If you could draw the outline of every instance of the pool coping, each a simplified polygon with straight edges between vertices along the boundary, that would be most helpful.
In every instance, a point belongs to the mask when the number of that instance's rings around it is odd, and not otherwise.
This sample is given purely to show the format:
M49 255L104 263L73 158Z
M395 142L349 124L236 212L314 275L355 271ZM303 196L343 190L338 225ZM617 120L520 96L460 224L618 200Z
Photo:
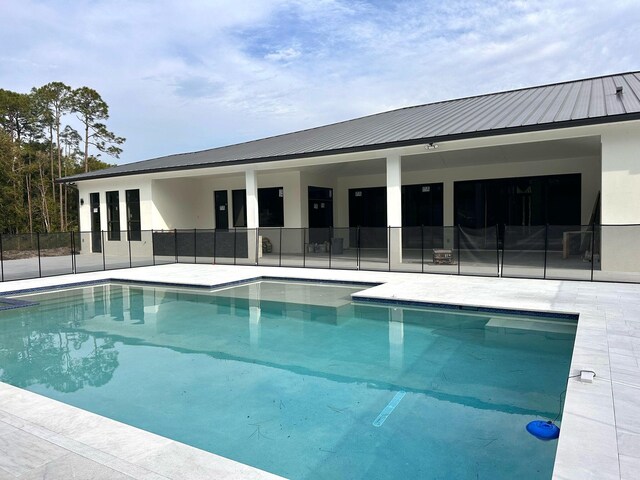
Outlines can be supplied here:
M14 304L7 308L0 307L0 311L8 309L34 305L38 303L15 299L7 298L8 295L24 295L73 288L102 285L112 283L169 288L182 288L202 290L214 290L245 285L256 282L265 281L275 281L306 282L320 284L358 286L369 288L382 284L378 282L365 282L334 280L319 280L295 277L277 277L265 275L223 283L210 285L204 284L175 283L150 280L146 281L134 280L125 280L114 278L60 285L56 287L37 287L7 292L3 292L0 301ZM350 297L359 302L386 305L409 306L471 312L524 315L545 318L557 318L578 321L579 313L541 310L531 310L498 308L473 305L465 305L446 303L371 297L358 291Z
M377 302L440 306L473 309L520 311L549 314L579 315L575 346L571 364L570 377L585 369L597 371L596 379L590 384L581 383L576 377L568 379L565 406L553 477L557 479L579 479L588 478L609 479L632 478L640 459L640 407L629 398L629 388L640 389L640 373L634 348L636 344L633 314L640 309L640 286L627 284L594 284L573 281L502 279L406 273L326 270L315 269L309 271L280 267L259 267L208 265L165 265L138 269L82 274L86 280L78 283L78 276L55 277L55 281L19 281L0 284L0 295L6 295L11 286L20 287L17 291L26 292L58 285L62 288L113 281L131 283L153 283L159 272L165 272L164 278L172 278L171 286L179 287L214 288L264 279L330 281L373 284L364 292L359 292L353 298ZM2 384L1 388L0 421L19 412L14 403L5 401L4 396L23 398L33 396L48 406L44 410L67 410L52 400ZM200 460L209 467L231 461L163 438L191 452L197 450ZM50 422L44 417L27 418L17 417L46 430ZM122 448L97 443L99 455L111 455ZM146 472L166 478L188 478L183 470L178 477L172 477L169 470ZM227 471L221 478L245 478L240 474ZM630 364L627 368L620 368L618 356ZM149 433L140 431L130 435L145 437ZM270 475L256 470L253 475ZM104 418L109 426L117 422ZM53 432L57 435L65 435L64 430ZM129 461L116 455L118 461ZM248 468L238 463L237 469ZM125 430L134 428L120 424ZM135 474L132 478L148 478Z

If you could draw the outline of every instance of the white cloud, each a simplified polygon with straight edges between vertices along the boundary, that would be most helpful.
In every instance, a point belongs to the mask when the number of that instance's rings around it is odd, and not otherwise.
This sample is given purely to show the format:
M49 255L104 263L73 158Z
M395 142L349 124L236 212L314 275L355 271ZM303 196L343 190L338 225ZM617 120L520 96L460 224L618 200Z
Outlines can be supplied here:
M270 53L266 54L264 58L268 60L279 61L287 61L292 60L300 56L302 52L292 47L288 47L290 48L280 49Z
M10 0L0 4L3 27L0 31L0 87L21 91L55 80L96 88L111 106L111 129L128 138L122 160L131 161L183 151L206 148L351 118L392 108L506 89L640 68L640 35L634 21L640 17L640 4L629 1L532 0L503 2L454 0L446 2L419 1L277 0L156 1L74 1Z

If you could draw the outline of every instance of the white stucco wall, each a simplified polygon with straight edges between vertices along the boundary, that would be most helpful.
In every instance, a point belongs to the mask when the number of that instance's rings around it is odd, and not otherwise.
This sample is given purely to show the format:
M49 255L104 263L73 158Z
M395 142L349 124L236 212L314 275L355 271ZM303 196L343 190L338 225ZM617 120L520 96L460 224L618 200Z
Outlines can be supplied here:
M107 219L106 192L119 191L119 199L120 231L127 231L126 204L126 190L138 189L140 193L141 230L148 230L152 229L155 209L152 197L151 179L141 176L132 176L130 177L118 177L110 179L100 179L82 182L78 184L79 197L82 201L79 210L80 230L87 233L81 235L80 252L87 252L91 250L90 242L91 218L90 193L98 193L100 197L100 226L103 231L107 231ZM128 255L128 246L126 241L126 234L122 233L121 241L109 240L104 234L105 244L105 252L115 255ZM143 232L143 237L147 236Z
M629 123L605 128L601 137L602 143L602 224L640 224L640 122L635 124Z
M302 218L302 203L300 200L302 196L301 183L301 175L299 171L259 173L258 177L258 188L282 186L284 189L284 221L286 227L297 228L303 227Z
M198 216L199 211L202 207L202 203L198 196L197 180L189 178L178 178L167 180L159 180L153 181L152 196L156 210L156 214L153 223L153 228L161 230L184 229L192 229L198 226L196 221Z
M630 226L606 227L610 225L640 224L640 124L636 122L610 126L604 129L602 136L602 194L601 223L603 223L601 261L602 269L609 271L640 271L640 255L636 254L640 237L640 227Z
M245 189L245 181L244 174L237 175L227 175L219 177L211 176L189 179L195 196L190 200L194 203L190 207L194 213L194 224L189 228L214 228L214 191L227 190L229 207L228 211L229 219L229 225L233 226L232 210L232 190ZM287 172L258 172L257 177L258 188L283 187L283 206L285 227L301 227L302 223L300 195L301 193L300 172L294 171Z
M228 219L228 225L233 228L233 207L232 190L245 189L245 179L244 174L238 174L236 175L227 175L219 177L215 177L209 176L198 179L192 179L194 191L197 192L197 204L190 206L194 211L195 221L193 228L211 229L215 227L214 194L215 191L227 190L228 207L227 211Z

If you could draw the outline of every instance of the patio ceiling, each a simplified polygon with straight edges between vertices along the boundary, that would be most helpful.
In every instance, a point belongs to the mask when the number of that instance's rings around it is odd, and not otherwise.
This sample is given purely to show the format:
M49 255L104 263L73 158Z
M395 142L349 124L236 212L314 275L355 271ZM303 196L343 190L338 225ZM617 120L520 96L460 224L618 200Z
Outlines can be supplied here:
M436 169L505 163L540 161L544 161L565 158L578 158L599 157L601 148L600 138L596 136L587 137L505 145L452 151L432 151L421 154L403 157L402 164L403 171L416 171L428 169Z
M407 172L508 163L539 161L574 158L599 158L601 153L601 143L599 135L574 138L512 144L454 150L444 150L425 151L424 153L402 156L402 170ZM298 171L305 173L344 177L366 175L384 175L386 171L386 162L384 158L371 158L371 159L307 165L298 165L282 168L259 169L257 173L284 173ZM204 175L200 172L191 170L161 174L154 174L162 180L169 181L188 177L202 179L213 177L217 179L244 177L244 167L236 166L233 172L222 173L220 168L212 171L210 175Z
M402 156L402 171L415 171L519 162L542 161L567 158L589 158L600 157L601 144L599 136L585 137L475 148L447 151L426 151L420 154ZM368 160L307 166L279 170L284 171L299 170L316 174L324 174L336 176L349 176L386 174L386 163L384 158L374 158Z

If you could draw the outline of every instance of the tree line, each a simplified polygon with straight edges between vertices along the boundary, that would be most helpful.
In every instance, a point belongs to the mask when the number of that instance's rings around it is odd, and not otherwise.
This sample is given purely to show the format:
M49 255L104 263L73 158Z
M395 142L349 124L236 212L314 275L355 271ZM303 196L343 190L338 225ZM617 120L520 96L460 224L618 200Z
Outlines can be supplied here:
M118 159L122 151L121 146L126 140L108 129L105 123L109 116L109 108L98 92L88 87L73 88L61 82L52 82L40 87L33 87L29 93L20 93L0 88L0 209L0 233L24 233L66 231L78 229L78 196L76 188L56 182L57 179L79 173L106 168L112 165L99 160L102 153Z

